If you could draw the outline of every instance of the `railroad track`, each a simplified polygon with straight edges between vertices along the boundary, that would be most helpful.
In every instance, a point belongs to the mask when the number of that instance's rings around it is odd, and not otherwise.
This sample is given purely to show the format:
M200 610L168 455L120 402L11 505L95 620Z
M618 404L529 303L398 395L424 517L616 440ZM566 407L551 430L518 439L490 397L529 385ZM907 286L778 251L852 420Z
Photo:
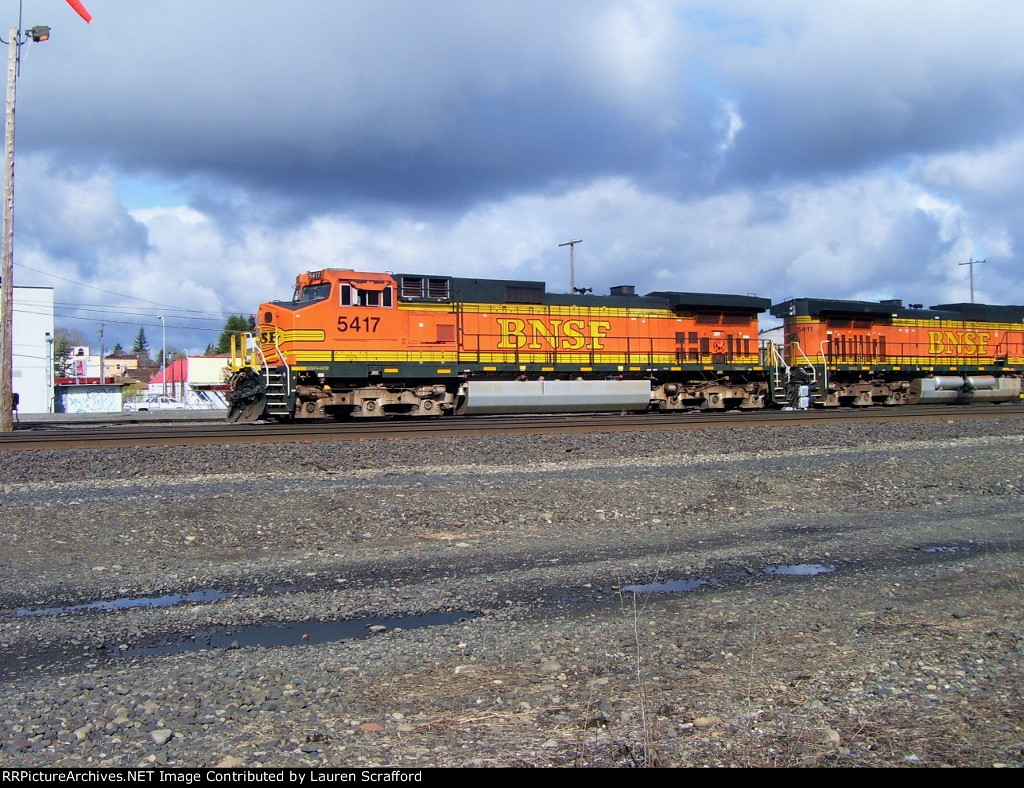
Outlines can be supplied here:
M145 421L95 420L53 422L22 420L12 433L0 434L0 451L118 447L123 446L150 446L405 439L427 437L452 437L491 434L522 434L662 431L887 420L894 421L1024 417L1024 403L995 405L979 404L968 406L905 406L894 408L843 409L838 411L763 411L716 413L551 415L545 416L498 416L420 420L394 418L380 421L322 422L299 424L229 424L223 421L149 418Z

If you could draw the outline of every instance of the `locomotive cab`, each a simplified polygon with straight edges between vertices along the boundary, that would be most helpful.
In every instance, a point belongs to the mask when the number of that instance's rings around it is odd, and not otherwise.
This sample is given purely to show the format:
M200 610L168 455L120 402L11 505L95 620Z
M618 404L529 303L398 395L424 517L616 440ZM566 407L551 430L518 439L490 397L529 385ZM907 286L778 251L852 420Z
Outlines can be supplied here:
M383 405L380 391L370 391L371 396L355 397L352 391L373 377L383 375L383 369L375 362L400 353L404 343L405 325L395 309L395 281L389 274L365 273L344 269L324 269L297 275L292 300L270 302L261 306L259 317L259 343L267 368L267 415L283 420L294 418L344 417L358 410L373 411Z

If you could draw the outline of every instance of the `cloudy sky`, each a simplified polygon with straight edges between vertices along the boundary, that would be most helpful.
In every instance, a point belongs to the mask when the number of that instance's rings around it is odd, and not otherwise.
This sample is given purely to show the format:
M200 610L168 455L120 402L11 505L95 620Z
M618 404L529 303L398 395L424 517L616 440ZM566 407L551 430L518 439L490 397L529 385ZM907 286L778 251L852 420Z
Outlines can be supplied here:
M163 314L168 346L199 353L216 339L228 313L253 313L261 301L288 297L297 272L328 267L543 280L556 293L570 290L569 249L558 244L575 239L575 283L606 294L609 287L755 294L778 301L795 296L943 303L969 300L972 259L976 302L1023 304L1024 227L1024 3L1008 0L735 0L289 0L82 0L94 19L87 25L64 0L21 0L0 0L1 28L49 24L51 40L24 45L18 82L15 208L15 284L55 287L58 325L95 336L103 322L106 344L131 345L141 325L158 351Z

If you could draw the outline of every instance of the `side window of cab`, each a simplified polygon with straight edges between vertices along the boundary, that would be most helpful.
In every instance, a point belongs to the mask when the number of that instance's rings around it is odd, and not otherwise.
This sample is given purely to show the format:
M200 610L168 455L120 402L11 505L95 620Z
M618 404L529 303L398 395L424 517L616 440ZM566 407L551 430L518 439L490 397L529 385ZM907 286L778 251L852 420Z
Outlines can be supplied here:
M392 294L392 288L389 286L379 291L359 288L350 284L341 284L340 289L340 306L362 306L391 308L393 303Z

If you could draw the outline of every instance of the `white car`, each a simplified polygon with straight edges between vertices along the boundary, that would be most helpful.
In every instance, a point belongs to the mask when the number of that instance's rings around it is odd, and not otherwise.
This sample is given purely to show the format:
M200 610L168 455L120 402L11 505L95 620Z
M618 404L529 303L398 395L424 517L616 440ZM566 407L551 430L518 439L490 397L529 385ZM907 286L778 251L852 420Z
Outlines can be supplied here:
M177 410L186 409L186 405L180 401L172 397L161 395L149 394L151 395L144 395L124 404L124 410L130 412Z

